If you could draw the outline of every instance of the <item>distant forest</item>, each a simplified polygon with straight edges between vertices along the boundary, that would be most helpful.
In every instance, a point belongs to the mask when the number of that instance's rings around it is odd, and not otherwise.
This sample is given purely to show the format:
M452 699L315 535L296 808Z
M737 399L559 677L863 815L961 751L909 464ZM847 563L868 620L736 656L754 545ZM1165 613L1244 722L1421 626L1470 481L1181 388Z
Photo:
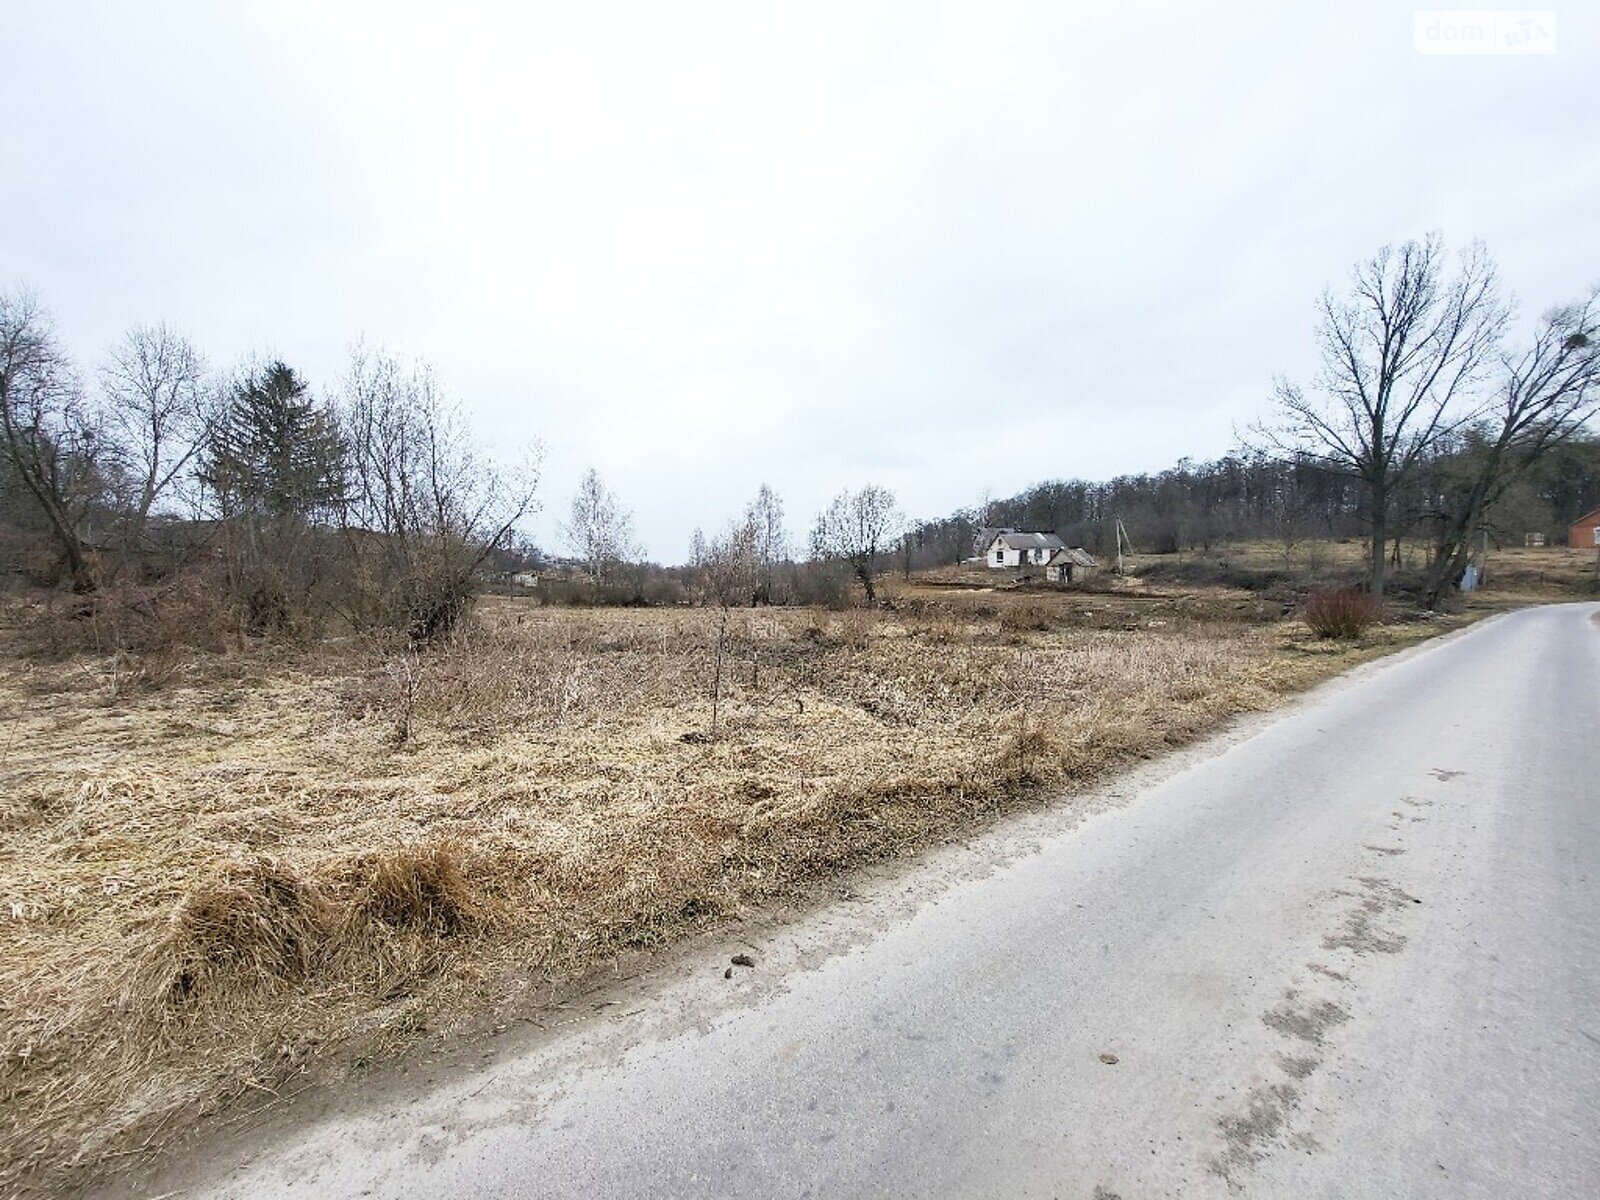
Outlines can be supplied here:
M955 563L976 553L974 544L981 527L1007 527L1058 532L1067 542L1103 556L1116 553L1115 521L1120 518L1136 550L1144 554L1204 550L1240 540L1268 540L1291 545L1314 538L1359 538L1369 531L1362 490L1355 480L1307 458L1287 461L1263 455L1239 454L1199 464L1186 459L1161 473L1118 476L1108 481L1064 480L1041 482L1016 495L963 509L941 519L916 522L909 535L909 557L914 569ZM1568 524L1600 503L1600 438L1588 435L1552 448L1490 508L1486 525L1497 542L1520 544L1527 532L1541 532L1553 541L1564 541ZM1435 454L1396 502L1393 535L1431 540L1452 486L1477 450L1470 436L1459 438Z

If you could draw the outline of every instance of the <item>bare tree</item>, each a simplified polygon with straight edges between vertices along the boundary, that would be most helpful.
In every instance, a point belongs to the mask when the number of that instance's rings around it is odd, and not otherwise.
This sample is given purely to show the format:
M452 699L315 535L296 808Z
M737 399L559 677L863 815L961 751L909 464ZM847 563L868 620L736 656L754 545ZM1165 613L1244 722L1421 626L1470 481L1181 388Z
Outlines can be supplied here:
M784 522L784 508L781 498L769 485L762 484L756 497L746 509L745 520L755 566L755 575L752 602L773 603L776 568L789 559L789 541Z
M723 534L707 541L699 529L695 531L692 563L696 570L696 578L705 598L717 604L717 618L712 691L712 712L710 738L714 741L718 734L721 683L723 678L731 608L750 601L759 585L761 566L759 525L747 516L744 522L731 523Z
M1496 395L1482 422L1471 431L1459 459L1461 469L1443 512L1425 597L1428 607L1437 607L1447 587L1462 576L1470 557L1472 537L1483 524L1486 510L1506 492L1507 488L1550 451L1579 433L1600 408L1600 292L1598 288L1581 302L1556 309L1544 316L1530 345L1522 354L1501 358L1502 376Z
M640 553L634 538L631 514L624 509L594 468L590 468L583 477L571 504L569 520L562 525L563 536L596 582L602 582L617 564L629 561Z
M812 535L813 559L840 559L846 561L863 587L869 607L875 607L877 600L875 583L880 552L888 546L904 522L892 492L877 485L867 484L857 491L842 491L818 517Z
M1369 584L1372 595L1381 596L1385 585L1387 537L1394 498L1439 440L1474 416L1475 391L1496 348L1507 317L1493 263L1480 243L1469 247L1452 273L1442 240L1431 234L1425 241L1384 248L1354 269L1349 295L1339 299L1329 290L1321 296L1316 336L1322 363L1312 394L1281 377L1275 385L1280 424L1264 432L1277 449L1301 452L1360 481L1370 523Z
M1264 500L1265 514L1281 547L1284 569L1291 568L1296 548L1308 537L1312 508L1302 483L1308 465L1300 454L1282 464L1282 471L1266 473L1272 485ZM1270 461L1261 455L1260 462Z
M51 321L31 292L0 293L0 453L40 512L58 550L68 578L76 591L93 588L91 565L82 530L83 523L105 487L109 452L95 420L83 406L77 373L57 343Z
M902 577L908 581L911 576L916 551L920 548L921 540L915 528L908 521L900 534L898 547Z
M758 527L748 519L741 522L731 522L723 533L708 540L697 529L692 552L700 588L706 598L726 609L749 604L758 587L762 565Z
M422 363L406 366L390 355L357 349L345 382L338 411L347 472L343 522L351 559L363 567L353 599L363 603L357 621L403 628L414 645L432 641L452 628L470 601L477 572L489 556L513 543L518 523L533 510L539 449L533 446L522 464L506 471L484 457L469 436L458 406L445 398L430 368Z
M188 341L165 325L135 326L114 350L101 370L107 429L118 442L133 493L128 500L127 541L135 546L142 541L152 509L197 461L205 445L214 394L208 387L205 359Z

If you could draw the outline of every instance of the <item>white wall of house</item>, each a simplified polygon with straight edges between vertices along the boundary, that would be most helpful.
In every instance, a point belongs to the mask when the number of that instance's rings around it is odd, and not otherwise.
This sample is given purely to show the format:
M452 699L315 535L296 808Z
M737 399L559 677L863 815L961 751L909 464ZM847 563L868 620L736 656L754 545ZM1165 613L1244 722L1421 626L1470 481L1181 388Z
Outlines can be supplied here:
M986 559L991 567L1020 566L1020 552L1016 550L1005 547L998 537L991 544L986 555Z
M1020 567L1026 565L1041 565L1047 562L1053 551L1046 549L1035 549L1021 550L1005 547L998 536L990 545L985 556L986 560L991 567Z

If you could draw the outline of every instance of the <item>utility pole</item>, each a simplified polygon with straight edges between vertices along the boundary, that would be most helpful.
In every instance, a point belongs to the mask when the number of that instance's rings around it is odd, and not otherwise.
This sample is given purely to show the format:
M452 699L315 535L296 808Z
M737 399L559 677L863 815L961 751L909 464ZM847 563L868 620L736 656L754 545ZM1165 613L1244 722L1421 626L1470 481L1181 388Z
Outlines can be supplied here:
M1117 574L1120 576L1124 574L1124 560L1123 553L1124 541L1127 545L1127 552L1132 555L1133 551L1131 540L1127 535L1125 527L1120 517L1114 518L1117 544Z

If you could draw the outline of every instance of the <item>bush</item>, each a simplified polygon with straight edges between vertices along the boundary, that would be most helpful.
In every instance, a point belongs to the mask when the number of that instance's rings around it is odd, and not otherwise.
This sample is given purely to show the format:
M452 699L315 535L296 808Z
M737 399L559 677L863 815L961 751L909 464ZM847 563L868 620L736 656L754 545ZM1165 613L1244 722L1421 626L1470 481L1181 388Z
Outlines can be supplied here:
M1019 639L1027 632L1046 632L1055 626L1057 614L1047 605L1035 603L1018 603L1006 607L1000 614L1000 631L1003 638Z
M86 595L70 595L59 592L30 594L16 609L11 622L20 634L16 644L26 654L56 660L75 654L115 655L119 671L185 649L219 651L227 648L237 625L216 598L223 584L212 574L195 569L157 584L113 583Z
M850 608L852 603L850 575L832 563L801 565L793 569L789 577L788 594L797 605L841 611Z
M1353 639L1360 636L1373 624L1381 618L1382 611L1380 603L1368 593L1355 589L1315 590L1306 597L1300 614L1310 629L1320 637L1327 638Z

